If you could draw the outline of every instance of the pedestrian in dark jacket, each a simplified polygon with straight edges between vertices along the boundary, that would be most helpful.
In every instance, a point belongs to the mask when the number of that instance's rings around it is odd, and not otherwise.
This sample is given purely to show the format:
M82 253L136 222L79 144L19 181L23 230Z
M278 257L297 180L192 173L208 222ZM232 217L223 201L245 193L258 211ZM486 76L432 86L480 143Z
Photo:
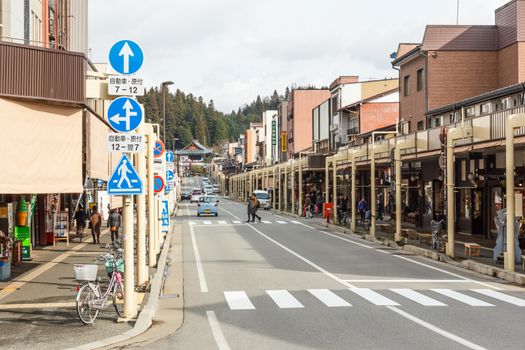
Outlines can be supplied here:
M121 215L115 210L111 210L111 213L108 219L108 223L107 224L110 229L112 243L119 238L119 233L118 231L122 223Z
M250 213L252 218L252 222L255 222L255 218L257 218L259 222L261 221L261 217L256 214L257 210L259 206L259 202L255 194L252 194L251 198L250 196L251 207L251 211Z
M96 243L100 244L100 233L101 223L102 219L100 214L98 211L97 206L94 206L90 218L91 230L92 228L93 243L96 244Z

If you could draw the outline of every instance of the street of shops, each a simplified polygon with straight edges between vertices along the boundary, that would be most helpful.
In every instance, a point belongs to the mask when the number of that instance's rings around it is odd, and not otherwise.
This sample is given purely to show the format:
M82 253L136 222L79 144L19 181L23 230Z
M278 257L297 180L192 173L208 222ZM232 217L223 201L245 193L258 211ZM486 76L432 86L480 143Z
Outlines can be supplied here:
M371 213L370 236L376 237L387 232L396 243L408 238L429 243L433 222L440 222L446 238L446 255L461 258L452 247L459 245L470 254L470 243L475 255L486 256L486 263L502 266L507 271L514 271L522 262L520 243L524 242L522 224L525 190L523 186L524 138L521 128L525 117L518 108L504 113L494 113L449 126L430 129L407 135L376 138L373 134L371 139L359 145L349 146L332 155L312 155L272 166L234 175L229 178L229 189L231 197L244 202L255 189L266 189L272 192L272 208L279 212L303 216L306 197L312 203L334 208L332 215L337 219L338 215L349 216L347 228L355 232L359 221L358 203L364 199ZM516 222L514 232L504 222ZM513 171L516 175L510 179L504 175ZM392 220L379 220L390 215ZM510 128L507 134L500 131Z

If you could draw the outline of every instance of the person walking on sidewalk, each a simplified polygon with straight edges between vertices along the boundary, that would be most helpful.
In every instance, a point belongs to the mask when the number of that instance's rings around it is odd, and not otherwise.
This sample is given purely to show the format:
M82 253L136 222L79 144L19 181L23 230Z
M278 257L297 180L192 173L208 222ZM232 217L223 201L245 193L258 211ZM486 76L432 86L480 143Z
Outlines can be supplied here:
M80 204L74 217L76 224L76 231L77 237L80 237L80 235L84 236L85 229L86 223L86 216L87 216L82 205L81 206Z
M111 210L111 213L108 219L108 227L110 228L111 236L111 240L113 244L119 237L119 233L118 231L121 224L121 217L119 213L115 210Z
M93 241L94 244L98 243L99 245L100 243L100 235L101 221L101 217L98 211L97 206L94 206L90 217L90 223L92 231Z

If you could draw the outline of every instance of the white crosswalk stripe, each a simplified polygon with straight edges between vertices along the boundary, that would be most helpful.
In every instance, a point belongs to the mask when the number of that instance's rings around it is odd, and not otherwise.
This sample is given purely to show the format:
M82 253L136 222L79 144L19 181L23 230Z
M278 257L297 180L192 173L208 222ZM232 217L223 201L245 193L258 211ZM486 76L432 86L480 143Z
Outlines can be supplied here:
M441 302L411 289L407 289L403 288L399 289L395 288L391 288L390 290L411 300L422 305L427 306L447 306L447 305Z
M350 288L349 290L354 294L339 295L328 289L306 289L312 297L303 299L309 303L304 304L295 297L292 293L287 290L266 290L265 293L275 304L280 309L291 309L304 308L313 305L311 304L323 305L330 308L352 307L354 303L351 303L352 299L356 299L356 295L373 304L379 306L409 306L411 301L425 307L433 307L437 306L448 307L451 305L435 299L425 294L433 292L437 293L452 300L474 307L485 306L495 306L495 305L470 296L464 293L465 291L460 292L450 289L445 289L415 290L407 288L392 288L388 290L405 299L405 303L399 300L393 300L383 295L386 290L381 290L375 291L368 288ZM256 308L248 296L245 291L224 291L223 293L230 310L252 310ZM518 306L525 306L525 299L518 298L504 293L488 289L471 289L470 292L478 293L498 300L504 303L508 303Z
M219 224L227 224L227 222L225 221L218 221Z
M287 222L283 221L276 221L277 223L282 224L287 224Z
M388 298L368 288L350 288L349 290L378 306L398 306L401 305Z
M484 301L458 292L450 289L433 289L431 290L435 292L444 295L448 297L464 303L471 306L495 306L492 304L488 303Z
M296 224L300 224L300 222L295 220L289 222Z
M494 290L486 289L472 289L474 292L491 297L492 298L506 302L520 307L525 306L525 300L499 292Z
M290 293L286 290L267 290L266 292L280 308L284 309L293 308L304 308L304 306Z
M231 310L250 310L255 309L255 307L250 300L247 295L244 291L224 291L224 295L229 306Z
M203 221L203 224L207 225L211 225L213 223L210 221Z
M234 224L240 224L243 222L239 221L233 221Z
M308 289L308 292L318 299L328 307L348 307L352 306L352 305L331 291L327 289Z
M264 220L260 221L265 224L270 224L273 222L265 220Z

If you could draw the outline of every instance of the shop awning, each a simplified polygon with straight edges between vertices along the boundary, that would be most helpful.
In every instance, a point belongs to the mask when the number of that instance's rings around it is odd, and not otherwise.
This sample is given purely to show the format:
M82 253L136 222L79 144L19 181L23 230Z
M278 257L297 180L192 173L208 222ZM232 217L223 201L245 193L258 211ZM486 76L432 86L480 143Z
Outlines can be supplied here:
M82 110L78 108L67 107L63 106L13 100L0 98L0 193L6 194L47 193L78 193L83 191L82 176Z
M87 157L86 171L88 177L95 179L100 179L105 181L109 180L110 164L109 154L107 148L108 136L110 132L110 128L106 124L91 113L87 111L87 145L86 149Z

